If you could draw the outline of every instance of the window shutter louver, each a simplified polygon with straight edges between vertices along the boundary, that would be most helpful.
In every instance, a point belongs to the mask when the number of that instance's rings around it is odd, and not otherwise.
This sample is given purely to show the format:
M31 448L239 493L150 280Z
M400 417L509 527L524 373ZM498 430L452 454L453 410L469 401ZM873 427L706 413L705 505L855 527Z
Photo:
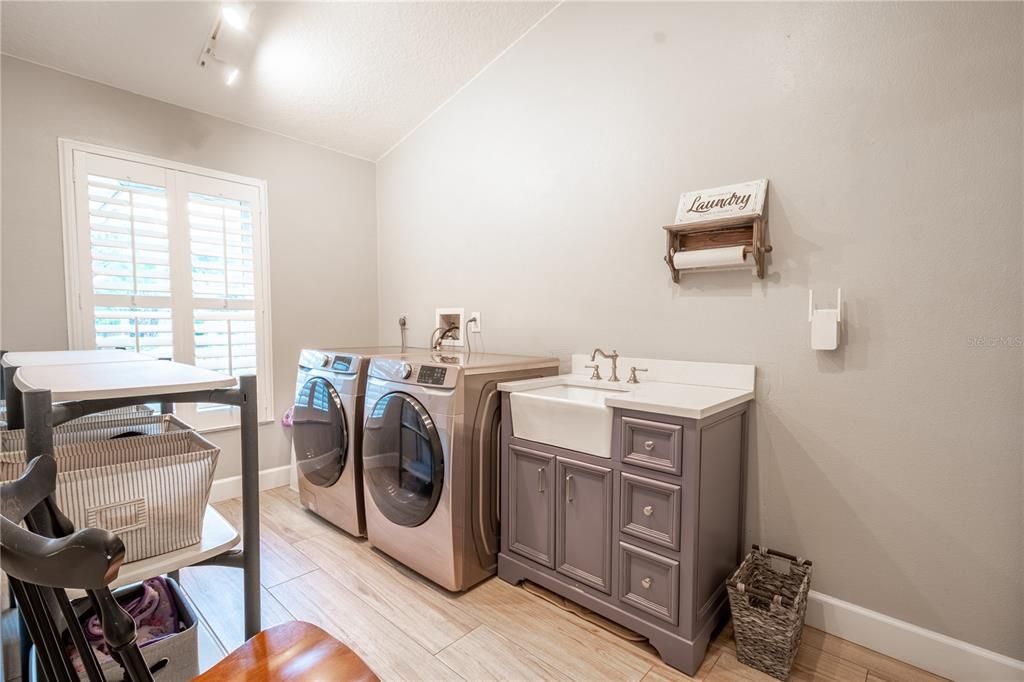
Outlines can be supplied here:
M188 208L191 238L193 295L197 298L205 298L239 300L255 300L252 212L248 202L211 196L190 192L188 196Z
M95 304L94 313L95 347L100 349L123 348L151 354L158 357L172 357L173 347L170 301L171 291L167 191L165 187L137 182L128 179L89 174L87 178L91 284ZM136 304L141 297L163 300L166 307L141 307Z
M159 358L173 358L173 336L171 308L154 308L150 309L123 307L96 306L94 312L96 341L95 345L96 349L124 349L133 350Z
M237 376L255 371L257 366L256 331L253 310L240 310L232 311L200 309L195 311L194 319L196 364L201 367L232 374Z

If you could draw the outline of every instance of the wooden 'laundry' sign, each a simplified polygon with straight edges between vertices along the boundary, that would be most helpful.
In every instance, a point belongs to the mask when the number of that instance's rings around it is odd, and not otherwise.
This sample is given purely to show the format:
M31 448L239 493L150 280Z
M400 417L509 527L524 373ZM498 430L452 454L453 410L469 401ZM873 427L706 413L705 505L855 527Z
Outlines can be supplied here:
M680 225L722 218L758 217L762 215L768 183L767 178L748 182L685 193L680 198L675 223Z

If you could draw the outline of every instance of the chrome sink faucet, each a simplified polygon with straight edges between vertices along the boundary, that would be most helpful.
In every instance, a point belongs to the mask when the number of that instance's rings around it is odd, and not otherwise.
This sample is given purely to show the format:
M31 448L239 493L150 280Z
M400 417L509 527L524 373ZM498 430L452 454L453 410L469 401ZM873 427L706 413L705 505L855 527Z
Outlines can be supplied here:
M620 381L617 374L617 361L620 355L613 349L610 355L600 348L595 348L591 356L591 361L594 362L599 354L606 359L611 359L612 363L611 375L608 380L610 382L616 382Z

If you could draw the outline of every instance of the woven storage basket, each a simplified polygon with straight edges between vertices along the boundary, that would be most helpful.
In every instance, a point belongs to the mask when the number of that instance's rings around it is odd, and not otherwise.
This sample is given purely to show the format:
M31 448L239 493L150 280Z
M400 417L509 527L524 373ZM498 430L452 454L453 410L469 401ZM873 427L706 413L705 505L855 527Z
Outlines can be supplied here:
M149 435L192 430L189 426L173 415L157 415L153 414L136 416L126 413L109 417L107 413L99 413L74 420L55 427L53 431L54 446L58 446L130 436ZM25 449L25 429L0 431L0 451L5 452Z
M56 447L54 455L58 465L57 504L77 528L100 527L116 533L126 545L126 562L135 561L190 546L200 541L207 502L220 449L193 431L174 431L154 436L142 436L78 443ZM0 480L12 480L20 476L26 466L24 451L0 452Z
M738 661L782 680L787 680L800 643L811 577L812 562L755 545L727 583L728 594L733 618Z

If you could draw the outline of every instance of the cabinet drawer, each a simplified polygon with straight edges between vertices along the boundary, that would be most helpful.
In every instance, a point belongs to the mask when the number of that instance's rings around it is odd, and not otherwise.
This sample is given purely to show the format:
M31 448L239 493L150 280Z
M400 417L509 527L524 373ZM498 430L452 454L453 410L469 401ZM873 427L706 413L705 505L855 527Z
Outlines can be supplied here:
M681 474L683 427L680 425L656 422L630 417L622 417L622 432L621 455L624 463L659 471L676 474Z
M673 624L678 624L679 562L658 555L624 543L620 543L620 582L619 597L622 602Z
M681 490L680 486L653 480L628 473L621 473L620 529L624 533L673 550L678 550L680 546L680 528Z

